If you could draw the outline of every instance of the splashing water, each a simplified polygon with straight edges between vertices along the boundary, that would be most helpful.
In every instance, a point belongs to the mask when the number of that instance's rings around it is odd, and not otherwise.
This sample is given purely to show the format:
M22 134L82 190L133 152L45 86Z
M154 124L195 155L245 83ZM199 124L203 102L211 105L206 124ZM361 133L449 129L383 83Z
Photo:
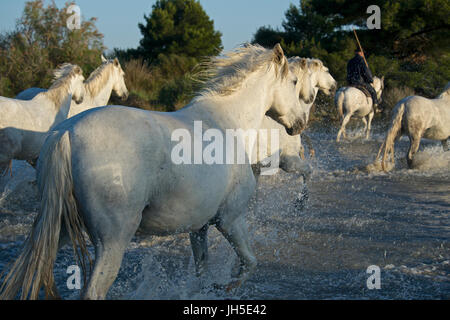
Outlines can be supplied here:
M228 243L213 226L209 231L209 258L207 271L200 278L196 278L188 234L156 238L136 235L126 252L119 274L108 295L108 299L450 299L450 152L444 153L439 142L423 140L411 171L407 168L405 157L408 146L407 137L396 143L396 166L392 172L367 172L364 168L373 161L384 138L384 132L377 132L376 127L370 140L364 140L359 132L349 131L350 140L336 143L336 130L312 129L309 134L316 150L316 158L310 161L314 169L311 180L305 186L300 177L282 172L275 176L260 177L257 190L249 205L247 217L249 232L258 263L257 272L235 293L227 293L222 287L231 280L238 267L237 257ZM11 194L2 202L0 212L0 271L18 255L20 245L35 216L36 206L31 205L35 190L31 188L13 188L15 193L23 193L17 199L28 199L22 209L11 205ZM79 291L69 291L65 286L67 265L74 264L70 248L61 250L56 263L56 279L62 296L67 299L77 299ZM366 283L369 276L366 272L369 265L378 265L381 269L381 290L368 290Z

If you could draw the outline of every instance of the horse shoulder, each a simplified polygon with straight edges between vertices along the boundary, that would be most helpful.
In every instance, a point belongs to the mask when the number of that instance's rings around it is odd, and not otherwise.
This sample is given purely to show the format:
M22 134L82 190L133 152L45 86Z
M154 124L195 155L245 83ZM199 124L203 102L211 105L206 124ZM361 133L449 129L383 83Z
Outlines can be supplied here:
M0 109L1 115L0 120L0 124L5 127L10 126L14 126L21 127L21 125L27 123L30 117L31 117L30 110L33 106L29 101L24 101L8 98L4 98L0 100Z

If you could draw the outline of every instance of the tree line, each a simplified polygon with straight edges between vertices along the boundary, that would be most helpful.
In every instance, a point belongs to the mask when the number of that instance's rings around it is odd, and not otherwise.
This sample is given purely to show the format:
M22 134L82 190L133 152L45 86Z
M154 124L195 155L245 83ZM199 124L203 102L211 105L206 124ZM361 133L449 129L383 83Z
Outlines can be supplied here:
M345 85L346 65L357 45L351 30L355 28L366 53L367 60L374 75L385 76L386 88L384 96L384 107L388 110L400 99L409 94L418 94L428 97L435 97L450 78L449 24L450 4L447 0L377 0L361 1L339 0L302 0L296 5L292 4L286 12L280 30L269 26L261 26L250 41L270 48L279 41L288 56L314 57L321 59L341 86ZM120 49L115 48L111 55L119 58L126 73L126 81L131 93L129 99L125 104L153 110L172 111L186 104L195 93L196 87L194 79L195 66L205 58L219 54L222 49L221 33L214 28L214 23L197 0L158 0L153 6L151 12L143 15L143 22L136 24L143 36L137 48ZM51 79L51 70L61 63L68 62L79 64L87 75L101 63L100 54L104 51L103 36L96 27L94 18L82 22L81 29L71 31L66 27L68 3L59 10L53 1L46 7L43 0L27 1L22 15L18 20L14 31L0 34L0 96L13 96L22 90L32 86L49 87ZM367 7L374 4L381 8L381 29L368 30L366 26ZM332 99L319 96L319 102L314 114L317 118L334 112Z

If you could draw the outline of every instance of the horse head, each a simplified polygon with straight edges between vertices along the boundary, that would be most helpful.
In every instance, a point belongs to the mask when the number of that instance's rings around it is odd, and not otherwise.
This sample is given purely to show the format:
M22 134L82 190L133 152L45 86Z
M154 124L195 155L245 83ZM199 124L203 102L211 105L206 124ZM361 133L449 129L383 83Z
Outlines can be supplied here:
M122 68L118 59L116 58L112 61L113 65L113 72L112 76L114 80L113 83L113 90L122 100L126 100L128 98L129 92L126 86L125 81L125 73Z
M299 98L298 85L300 80L304 81L304 79L299 79L297 75L293 73L281 47L278 43L273 50L273 61L276 66L276 69L282 69L282 77L277 77L277 81L273 88L274 90L274 99L271 107L266 114L285 127L288 134L291 135L296 135L301 133L305 128L307 121L307 116L300 103Z
M322 62L318 59L308 59L308 67L311 73L311 76L314 87L317 87L327 95L332 94L337 87L337 83L335 79L331 75L328 68L324 66Z
M288 59L289 63L290 69L298 79L297 84L297 88L298 96L304 103L309 104L313 102L315 97L315 92L310 71L308 67L307 59L298 57L292 57Z
M74 65L71 73L72 77L71 78L70 89L72 93L72 99L78 104L83 102L86 92L85 88L84 83L85 78L84 78L82 69L77 65Z

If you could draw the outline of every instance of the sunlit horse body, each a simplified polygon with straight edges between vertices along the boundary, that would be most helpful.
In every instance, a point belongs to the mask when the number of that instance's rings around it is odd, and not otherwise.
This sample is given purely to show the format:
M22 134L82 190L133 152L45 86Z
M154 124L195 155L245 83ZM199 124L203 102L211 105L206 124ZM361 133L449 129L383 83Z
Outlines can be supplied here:
M308 122L311 108L320 89L328 96L336 86L336 81L330 74L328 68L326 68L320 60L316 59L294 57L289 59L289 64L292 72L297 75L299 79L298 86L299 97L302 110L306 113ZM285 128L271 118L266 116L261 127L270 130L274 129L279 131L280 168L288 172L295 172L303 174L307 177L310 175L311 169L304 160L304 149L302 143L302 139L300 135L293 136L287 135ZM272 150L269 133L266 138L265 134L259 137L260 141L259 148L268 148L268 154L271 155L279 150ZM254 156L259 161L265 160L257 156L255 148ZM308 137L306 137L311 153L312 147Z
M250 198L254 192L256 183L250 164L175 164L172 160L173 141L171 141L174 130L184 129L193 139L194 121L201 120L204 128L215 128L224 136L227 129L258 130L266 113L270 110L273 117L282 123L291 134L299 134L306 124L306 116L301 110L295 84L296 78L289 70L288 63L279 44L271 51L258 46L249 45L226 55L213 59L210 68L212 77L205 85L205 89L186 107L174 113L151 112L127 107L114 106L89 110L62 123L47 140L39 157L38 182L41 193L41 209L23 251L5 279L1 291L0 298L11 299L22 289L22 298L37 298L39 289L43 284L50 295L54 295L53 266L58 247L69 235L74 245L80 245L82 253L87 254L81 230L84 226L95 248L95 265L83 290L83 299L101 299L105 297L119 270L125 249L138 229L145 234L162 235L190 232L195 265L199 274L203 270L207 257L207 230L209 225L215 225L231 244L240 260L241 268L237 279L230 287L239 286L256 266L256 259L251 249L244 216Z
M50 129L67 118L72 98L82 103L85 93L83 82L84 80L81 69L78 65L64 64L54 72L55 78L56 79L48 91L36 95L32 100L28 101L0 97L0 173L4 172L13 159L33 161L38 157L41 148Z
M366 133L366 139L370 138L371 123L375 113L375 109L373 106L372 98L365 95L360 89L353 87L342 87L336 92L335 99L335 104L342 121L341 127L338 133L336 141L339 142L342 134L346 139L346 126L352 116L356 117L362 120L365 126L364 130ZM384 75L381 79L377 77L373 77L373 83L372 85L376 92L378 100L380 101L382 92L384 88Z
M379 161L382 155L381 163L383 171L388 171L393 168L395 163L394 152L394 143L403 135L408 135L410 142L410 146L406 157L409 168L412 166L414 154L417 152L422 138L437 140L441 141L444 151L448 151L448 147L447 140L450 136L450 82L448 82L442 93L436 99L429 99L419 96L410 96L405 98L398 102L393 111L392 121L385 140L379 151L376 161ZM387 163L390 156L391 163Z
M102 55L102 65L92 72L88 79L86 79L85 84L86 95L81 103L72 102L68 116L70 117L87 110L95 107L106 106L113 90L120 98L125 99L128 97L128 90L125 83L124 77L124 73L118 60L116 59L107 60ZM31 100L39 93L47 91L46 89L38 88L30 88L23 91L16 96L16 99L27 100Z

